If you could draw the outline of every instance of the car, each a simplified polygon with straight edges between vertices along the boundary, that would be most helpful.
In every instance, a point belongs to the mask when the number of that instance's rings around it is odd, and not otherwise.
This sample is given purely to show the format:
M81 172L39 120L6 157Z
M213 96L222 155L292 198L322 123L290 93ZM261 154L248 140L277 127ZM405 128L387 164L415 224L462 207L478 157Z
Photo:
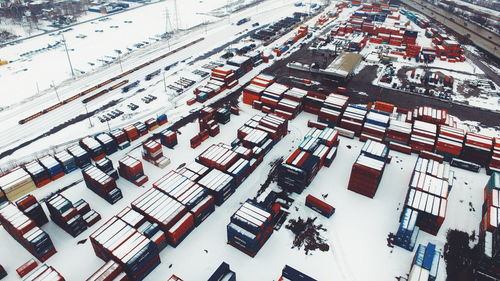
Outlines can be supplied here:
M258 22L256 22L252 24L252 27L256 27L260 25Z

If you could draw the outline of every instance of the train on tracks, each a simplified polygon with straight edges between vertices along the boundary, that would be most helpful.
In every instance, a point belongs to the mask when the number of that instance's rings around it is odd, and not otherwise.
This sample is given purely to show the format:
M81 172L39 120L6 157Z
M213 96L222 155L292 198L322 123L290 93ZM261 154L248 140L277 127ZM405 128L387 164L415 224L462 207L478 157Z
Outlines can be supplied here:
M98 84L75 95L38 112L25 118L21 119L18 123L22 125L37 118L62 106L77 99L87 95L92 92L126 76L145 67L149 65L157 62L167 57L180 51L204 40L206 38L202 37L198 39L190 42L178 48L168 52L162 55L140 65ZM83 100L83 104L89 102L107 93L111 90L118 88L128 83L128 79L121 82L107 89L102 90L98 93Z

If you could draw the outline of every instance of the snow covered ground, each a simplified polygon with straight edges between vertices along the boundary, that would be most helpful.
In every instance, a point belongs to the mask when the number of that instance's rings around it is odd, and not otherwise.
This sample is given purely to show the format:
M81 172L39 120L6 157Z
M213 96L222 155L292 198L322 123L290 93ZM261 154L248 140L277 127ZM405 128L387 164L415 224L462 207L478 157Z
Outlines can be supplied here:
M69 31L63 33L57 32L26 40L19 44L2 48L1 59L12 62L0 68L0 84L9 94L9 98L3 98L0 104L0 108L16 104L36 95L43 94L54 85L58 87L60 83L73 77L62 40L63 34L66 41L73 70L77 77L85 76L85 73L92 72L114 61L120 56L123 64L131 52L146 45L159 41L162 34L180 29L186 30L198 25L223 20L209 15L209 12L228 4L226 0L203 1L195 0L185 0L177 5L177 14L174 0L168 0L110 16L106 19L101 19L75 26ZM31 51L43 49L49 45L57 45L57 47L40 51L32 55L20 56ZM250 4L256 0L228 1ZM287 3L291 5L292 1L273 1L283 6ZM267 5L261 5L261 11L265 11ZM239 19L237 14L233 18L233 22ZM257 13L254 7L252 12Z
M80 101L75 101L30 122L21 126L17 123L19 119L48 107L57 101L57 97L54 91L36 98L27 103L13 107L0 113L0 117L3 121L0 131L10 133L0 134L0 150L8 149L57 125L77 115L100 108L104 104L114 99L127 98L127 100L115 107L131 114L132 118L111 120L109 124L112 129L149 117L153 117L158 113L167 112L170 120L180 117L191 109L185 105L185 100L192 97L191 91L177 99L173 99L172 95L165 95L162 74L149 81L144 81L144 76L153 71L179 61L186 60L165 73L166 82L180 78L181 74L197 69L214 58L208 58L198 62L191 66L186 64L200 55L233 40L251 28L251 23L258 22L262 25L278 20L283 17L292 15L296 11L307 11L309 7L295 7L293 1L269 0L257 6L232 14L231 19L238 19L251 16L252 22L240 26L232 25L227 19L216 22L207 28L200 28L190 31L172 39L168 42L162 41L152 43L147 47L136 51L131 55L121 61L121 66L116 63L103 68L96 72L75 81L70 81L57 88L57 92L61 99L69 97L84 90L121 72L121 68L128 70L140 64L201 37L206 38L198 43L126 77L131 82L137 80L141 81L138 87L125 95L121 93L120 89L110 92L103 97L89 103L86 109ZM92 128L88 121L83 121L69 127L58 133L42 139L28 146L24 147L16 153L1 160L2 164L12 161L21 161L24 156L43 150L41 154L57 145L77 139L81 136L107 130L108 124L99 122L96 118L92 118ZM147 105L141 102L140 98L151 93L159 99ZM132 101L141 107L135 112L127 111L126 105ZM146 88L145 92L138 94L133 94L138 88ZM254 71L262 70L267 65L262 65ZM290 38L285 35L280 42ZM181 107L171 111L177 105ZM240 83L245 83L245 78Z
M295 202L290 209L291 213L289 218L318 216L318 214L304 206L305 195L311 194L319 197L323 194L328 194L326 201L336 207L336 213L329 219L319 216L318 221L328 230L322 234L330 246L330 252L315 251L306 256L303 250L292 249L293 234L284 227L274 233L255 258L250 258L238 250L226 244L226 227L230 217L244 200L254 197L260 185L266 179L270 162L279 157L288 155L297 146L308 130L306 122L317 117L303 112L289 124L290 133L267 154L264 161L258 168L221 207L196 229L176 248L169 247L161 253L162 264L152 272L146 280L163 280L173 273L185 280L206 280L222 261L228 262L241 281L276 280L285 264L292 266L320 281L340 280L345 281L388 281L408 273L413 254L398 247L390 248L386 245L389 232L396 233L399 217L416 156L390 152L393 159L386 169L375 197L371 199L347 190L347 185L351 168L361 148L362 142L341 137L338 155L330 168L323 168L309 187L300 195L293 195ZM189 148L189 140L198 130L197 122L180 129L179 145L172 150L164 148L164 152L173 162L163 170L144 161L144 169L150 180L141 189L120 178L117 183L124 193L124 199L111 206L80 183L61 194L74 202L82 197L103 217L101 221L76 238L72 238L52 222L42 227L51 236L58 253L46 262L55 267L68 280L83 280L105 263L95 256L89 241L82 245L77 245L77 241L86 238L107 219L116 214L160 177L181 164L190 162L200 153L212 144L222 142L229 143L236 138L236 130L247 120L258 112L243 104L240 116L231 115L231 122L221 126L221 134L214 138L210 138L195 149ZM433 236L420 232L417 243L425 244L432 241L442 253L447 229L456 228L470 233L479 227L482 199L482 189L488 178L483 172L478 174L452 168L456 173L456 182L450 193L447 217L438 235ZM0 261L10 274L6 280L19 280L13 270L32 257L5 232L0 230L0 240L4 241ZM81 178L81 173L76 171L35 191L34 196L40 198ZM134 150L129 149L114 154L110 158L115 162L126 154L140 158L140 149ZM445 263L441 258L438 281L445 281ZM469 201L475 210L469 211ZM15 258L6 254L16 252Z

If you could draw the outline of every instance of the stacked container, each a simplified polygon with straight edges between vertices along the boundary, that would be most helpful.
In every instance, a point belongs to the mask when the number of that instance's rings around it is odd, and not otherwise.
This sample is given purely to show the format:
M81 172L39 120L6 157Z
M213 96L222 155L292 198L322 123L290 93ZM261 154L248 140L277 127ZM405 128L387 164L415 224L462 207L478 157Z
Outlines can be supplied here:
M133 125L131 124L129 125L128 125L123 128L123 132L124 132L128 141L131 142L139 138L139 132L137 128Z
M286 264L282 271L281 277L277 280L280 281L316 281L318 280L314 279L307 275L287 265Z
M222 171L227 171L227 169L237 161L238 157L237 153L231 150L231 147L227 147L226 145L222 144L213 145L208 148L198 156L197 161L198 162L208 167L214 168L218 169Z
M227 107L223 107L216 110L215 119L218 123L222 124L226 124L230 122L230 118L231 114L230 109Z
M465 131L462 129L454 128L449 126L443 125L439 125L439 132L438 137L436 142L435 151L438 154L442 155L446 161L450 161L454 158L458 158L461 154L464 142L465 136Z
M73 145L67 149L68 153L74 157L76 165L80 168L84 168L89 165L91 164L91 158L88 152L86 151L78 145Z
M227 231L228 243L248 255L254 257L266 242L273 232L273 215L271 211L267 210L252 200L247 200L231 217L230 222L227 226Z
M79 143L80 143L81 147L87 151L90 155L92 159L96 161L101 159L105 157L105 151L102 145L95 139L91 137L87 136L87 137L81 139Z
M153 118L151 118L147 120L146 119L145 124L146 126L149 131L153 131L157 129L159 127L157 121L157 119Z
M26 195L16 201L16 204L20 211L24 212L23 213L34 221L35 221L36 225L40 227L47 223L48 219L44 212L42 207L37 200L33 195Z
M437 131L437 126L434 124L417 120L415 120L413 124L412 133L409 144L414 152L418 152L423 150L431 152L434 151L434 147L436 139Z
M493 153L490 161L487 167L487 173L490 174L494 172L500 172L500 138L498 137L494 139Z
M427 246L419 245L415 253L410 270L408 281L435 281L438 273L440 256L440 252L436 250L436 246L429 242Z
M379 142L383 142L387 128L389 125L389 121L390 119L388 113L381 111L372 110L367 114L360 137L360 140L363 141L370 139Z
M132 202L131 205L134 210L146 217L148 221L158 224L160 229L165 232L169 244L176 247L190 232L194 227L195 222L193 214L189 213L186 207L174 199L157 189L153 188L148 190Z
M419 229L436 236L446 216L447 202L448 193L451 189L451 184L447 179L453 180L453 173L450 172L448 164L437 163L436 161L419 158L416 163L406 198L405 206L418 212L416 223Z
M322 106L318 113L318 121L326 123L331 127L336 126L342 114L345 110L347 106L348 98L349 97L341 95L332 93L326 97L326 99L322 102Z
M55 159L61 164L64 171L67 174L77 169L76 161L74 157L65 150L59 152L54 155Z
M113 217L93 233L89 237L95 252L97 256L105 261L112 260L120 265L130 280L142 280L153 270L160 264L159 252L156 244L135 229L128 225L120 219Z
M483 167L487 165L491 159L493 146L493 138L491 137L478 134L474 133L467 133L465 139L465 143L462 152L461 159L477 164Z
M148 177L144 173L143 169L142 162L135 158L127 155L119 161L119 165L118 169L119 175L138 186L142 185L148 181Z
M216 169L213 169L204 176L198 180L198 184L206 188L213 197L214 197L216 206L220 206L234 193L235 189L234 178L230 175Z
M45 265L47 264L42 264L31 272L27 277L22 280L25 281L43 281L47 280L60 281L65 281L65 278L55 269L51 266Z
M0 205L0 222L6 231L28 251L39 260L43 262L45 261L57 252L48 234L38 227L34 221L25 215L11 202L5 202Z
M87 281L102 281L106 280L119 281L128 281L129 279L125 272L123 270L122 266L114 261L110 260L107 262L86 280Z
M118 148L122 150L130 146L130 143L127 137L127 135L124 131L119 129L116 129L110 132L111 136L115 141L117 144Z
M402 214L399 226L394 240L394 244L400 247L412 252L416 243L417 237L418 239L419 228L416 224L418 216L418 211L413 210L409 208L404 208Z
M194 217L195 223L197 226L214 211L214 197L208 194L208 190L204 188L187 177L176 171L171 171L164 176L154 183L153 182L153 187L175 199L190 210Z
M255 101L260 102L260 98L265 89L275 81L275 77L273 76L263 74L259 74L259 75L252 79L249 85L243 89L243 102L249 105L253 105ZM258 108L259 110L262 108Z
M26 170L33 180L35 184L38 188L42 187L49 183L50 183L51 179L49 171L43 167L40 163L36 161L33 161L29 163L24 165L24 169Z
M368 112L367 108L359 105L349 104L343 114L340 123L340 127L352 131L357 136L361 135L361 132L365 118Z
M56 180L63 176L64 176L65 172L62 166L53 156L48 155L38 159L40 163L48 172L52 181Z
M207 281L218 281L222 280L229 281L236 281L236 273L230 269L230 267L228 263L222 262L222 263L210 277Z
M360 154L356 160L351 171L350 180L349 179L348 189L371 198L374 197L383 174L384 169L389 156L389 149L386 145L374 141L368 140L363 146Z
M95 162L96 167L105 173L112 177L116 180L118 180L119 176L117 171L114 169L112 161L108 158L106 157Z
M53 196L46 201L46 205L49 211L51 219L59 226L65 231L73 237L76 237L80 234L87 229L87 225L83 219L82 215L79 214L77 210L73 205L72 202L60 194L58 194Z
M121 191L116 185L115 179L99 169L95 167L91 166L83 170L82 173L87 187L93 191L98 195L107 201L108 203L113 204L120 200L123 196Z
M36 189L35 183L31 177L24 169L20 168L15 168L15 169L4 175L0 177L0 186L1 190L5 193L5 198L12 201L17 199L26 194L27 194Z
M278 173L278 185L291 192L301 193L312 181L320 168L320 159L311 153L297 149L280 165Z
M138 121L134 123L133 126L136 127L138 132L140 136L144 136L144 135L148 134L149 131L148 128L144 122Z
M500 185L500 173L494 171L484 188L484 202L482 208L482 219L479 228L479 245L486 258L494 262L499 260L500 256L500 248L498 242L500 238Z
M149 162L158 167L163 168L170 164L170 159L164 156L163 155L162 148L161 144L153 140L150 140L143 143L143 150L142 155L143 159Z
M167 123L168 122L168 118L166 114L161 114L157 116L156 121L157 119L158 126L161 126Z
M387 129L386 135L384 139L387 143L393 143L402 145L407 146L409 142L411 136L412 128L412 124L404 121L392 119L391 118L389 126Z
M164 129L160 134L160 139L162 144L167 147L173 149L178 143L177 137L177 133L168 129Z
M116 140L113 138L108 134L103 132L96 135L95 138L103 148L104 152L106 155L110 155L114 153L118 150L118 146Z

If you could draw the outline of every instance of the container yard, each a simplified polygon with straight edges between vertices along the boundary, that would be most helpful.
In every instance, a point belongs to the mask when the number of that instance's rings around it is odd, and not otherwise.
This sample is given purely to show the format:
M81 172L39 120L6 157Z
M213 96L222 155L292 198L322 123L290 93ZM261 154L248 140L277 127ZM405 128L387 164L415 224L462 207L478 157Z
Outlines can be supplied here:
M31 93L25 101L0 103L0 199L0 280L9 280L161 280L184 281L196 280L385 281L500 281L500 100L498 60L431 17L397 1L244 1L210 4L165 0L107 16L109 22L131 17L139 26L144 23L137 11L161 7L169 31L120 58L63 82L65 74L56 71L58 84L41 94ZM41 62L48 53L32 54L34 61L13 59L0 66L0 79L14 68ZM68 56L121 46L111 38L90 50L79 44ZM25 48L49 35L41 34L16 44ZM194 11L203 11L198 20L183 19ZM74 25L72 31L83 33L88 23ZM130 26L130 41L139 37ZM185 21L183 30L178 21Z

